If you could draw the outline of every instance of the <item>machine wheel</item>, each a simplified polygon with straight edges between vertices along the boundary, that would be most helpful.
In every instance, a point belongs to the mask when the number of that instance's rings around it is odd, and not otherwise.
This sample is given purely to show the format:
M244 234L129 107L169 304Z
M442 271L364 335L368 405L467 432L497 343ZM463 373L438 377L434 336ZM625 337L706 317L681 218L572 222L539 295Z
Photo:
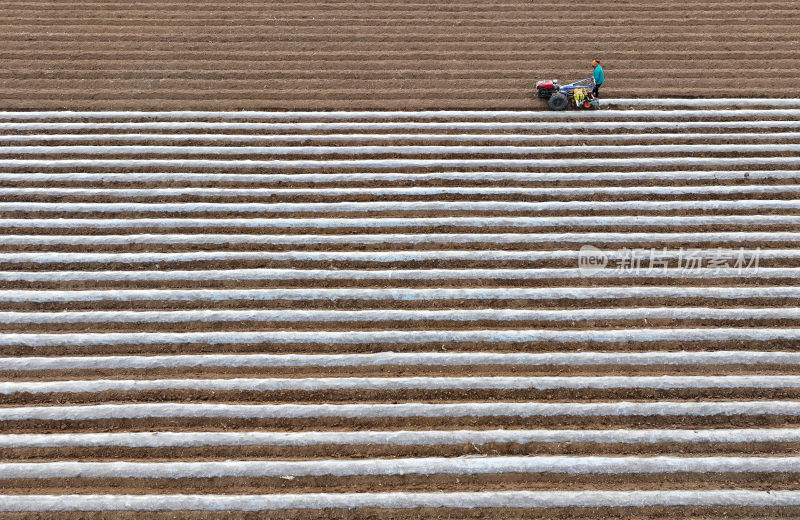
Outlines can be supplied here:
M568 104L568 100L567 96L562 93L554 93L548 101L548 107L552 110L556 111L560 111L565 110Z

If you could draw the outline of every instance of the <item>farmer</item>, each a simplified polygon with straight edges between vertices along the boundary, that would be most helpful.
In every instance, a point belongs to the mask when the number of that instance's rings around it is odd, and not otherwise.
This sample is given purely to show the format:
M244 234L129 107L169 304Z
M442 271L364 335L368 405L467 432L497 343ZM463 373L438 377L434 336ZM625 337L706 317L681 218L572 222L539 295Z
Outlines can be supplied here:
M604 72L599 60L594 59L592 63L594 69L593 73L593 77L595 85L593 89L593 94L595 99L599 99L599 89L602 85L604 81Z

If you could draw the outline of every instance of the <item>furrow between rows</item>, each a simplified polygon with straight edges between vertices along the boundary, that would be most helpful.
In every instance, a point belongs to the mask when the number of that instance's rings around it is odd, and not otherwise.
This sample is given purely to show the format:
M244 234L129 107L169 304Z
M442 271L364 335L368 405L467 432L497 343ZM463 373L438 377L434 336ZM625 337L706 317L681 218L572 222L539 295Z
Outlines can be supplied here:
M718 167L729 166L784 165L800 165L800 157L788 156L708 157L651 157L527 159L523 158L453 159L330 159L294 159L272 160L236 159L223 160L209 159L0 159L0 168L29 168L33 169L56 168L180 168L261 169L312 170L345 168L362 169L441 168L537 168L550 169L610 167L701 166Z

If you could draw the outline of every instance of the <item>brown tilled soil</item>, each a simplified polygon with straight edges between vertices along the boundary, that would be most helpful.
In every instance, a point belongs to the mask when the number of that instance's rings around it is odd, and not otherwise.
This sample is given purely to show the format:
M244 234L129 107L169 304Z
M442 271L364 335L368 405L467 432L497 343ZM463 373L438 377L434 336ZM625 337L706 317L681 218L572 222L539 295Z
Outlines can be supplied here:
M792 0L684 2L638 0L589 4L563 0L532 2L526 0L426 2L340 0L322 3L304 0L261 2L247 0L180 2L164 0L141 2L54 2L39 0L15 0L1 4L0 96L6 109L232 109L318 110L337 109L526 109L542 107L531 93L535 79L575 80L591 76L590 60L600 58L607 73L604 97L795 96L799 77L796 23L798 4Z

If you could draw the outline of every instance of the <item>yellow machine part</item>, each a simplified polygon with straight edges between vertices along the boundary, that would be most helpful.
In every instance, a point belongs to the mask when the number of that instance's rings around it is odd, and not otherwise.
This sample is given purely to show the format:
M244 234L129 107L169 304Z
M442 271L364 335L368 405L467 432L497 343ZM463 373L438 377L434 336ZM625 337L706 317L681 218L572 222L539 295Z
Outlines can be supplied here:
M585 89L574 89L573 92L573 97L576 102L580 102L584 100L586 97L586 93Z

